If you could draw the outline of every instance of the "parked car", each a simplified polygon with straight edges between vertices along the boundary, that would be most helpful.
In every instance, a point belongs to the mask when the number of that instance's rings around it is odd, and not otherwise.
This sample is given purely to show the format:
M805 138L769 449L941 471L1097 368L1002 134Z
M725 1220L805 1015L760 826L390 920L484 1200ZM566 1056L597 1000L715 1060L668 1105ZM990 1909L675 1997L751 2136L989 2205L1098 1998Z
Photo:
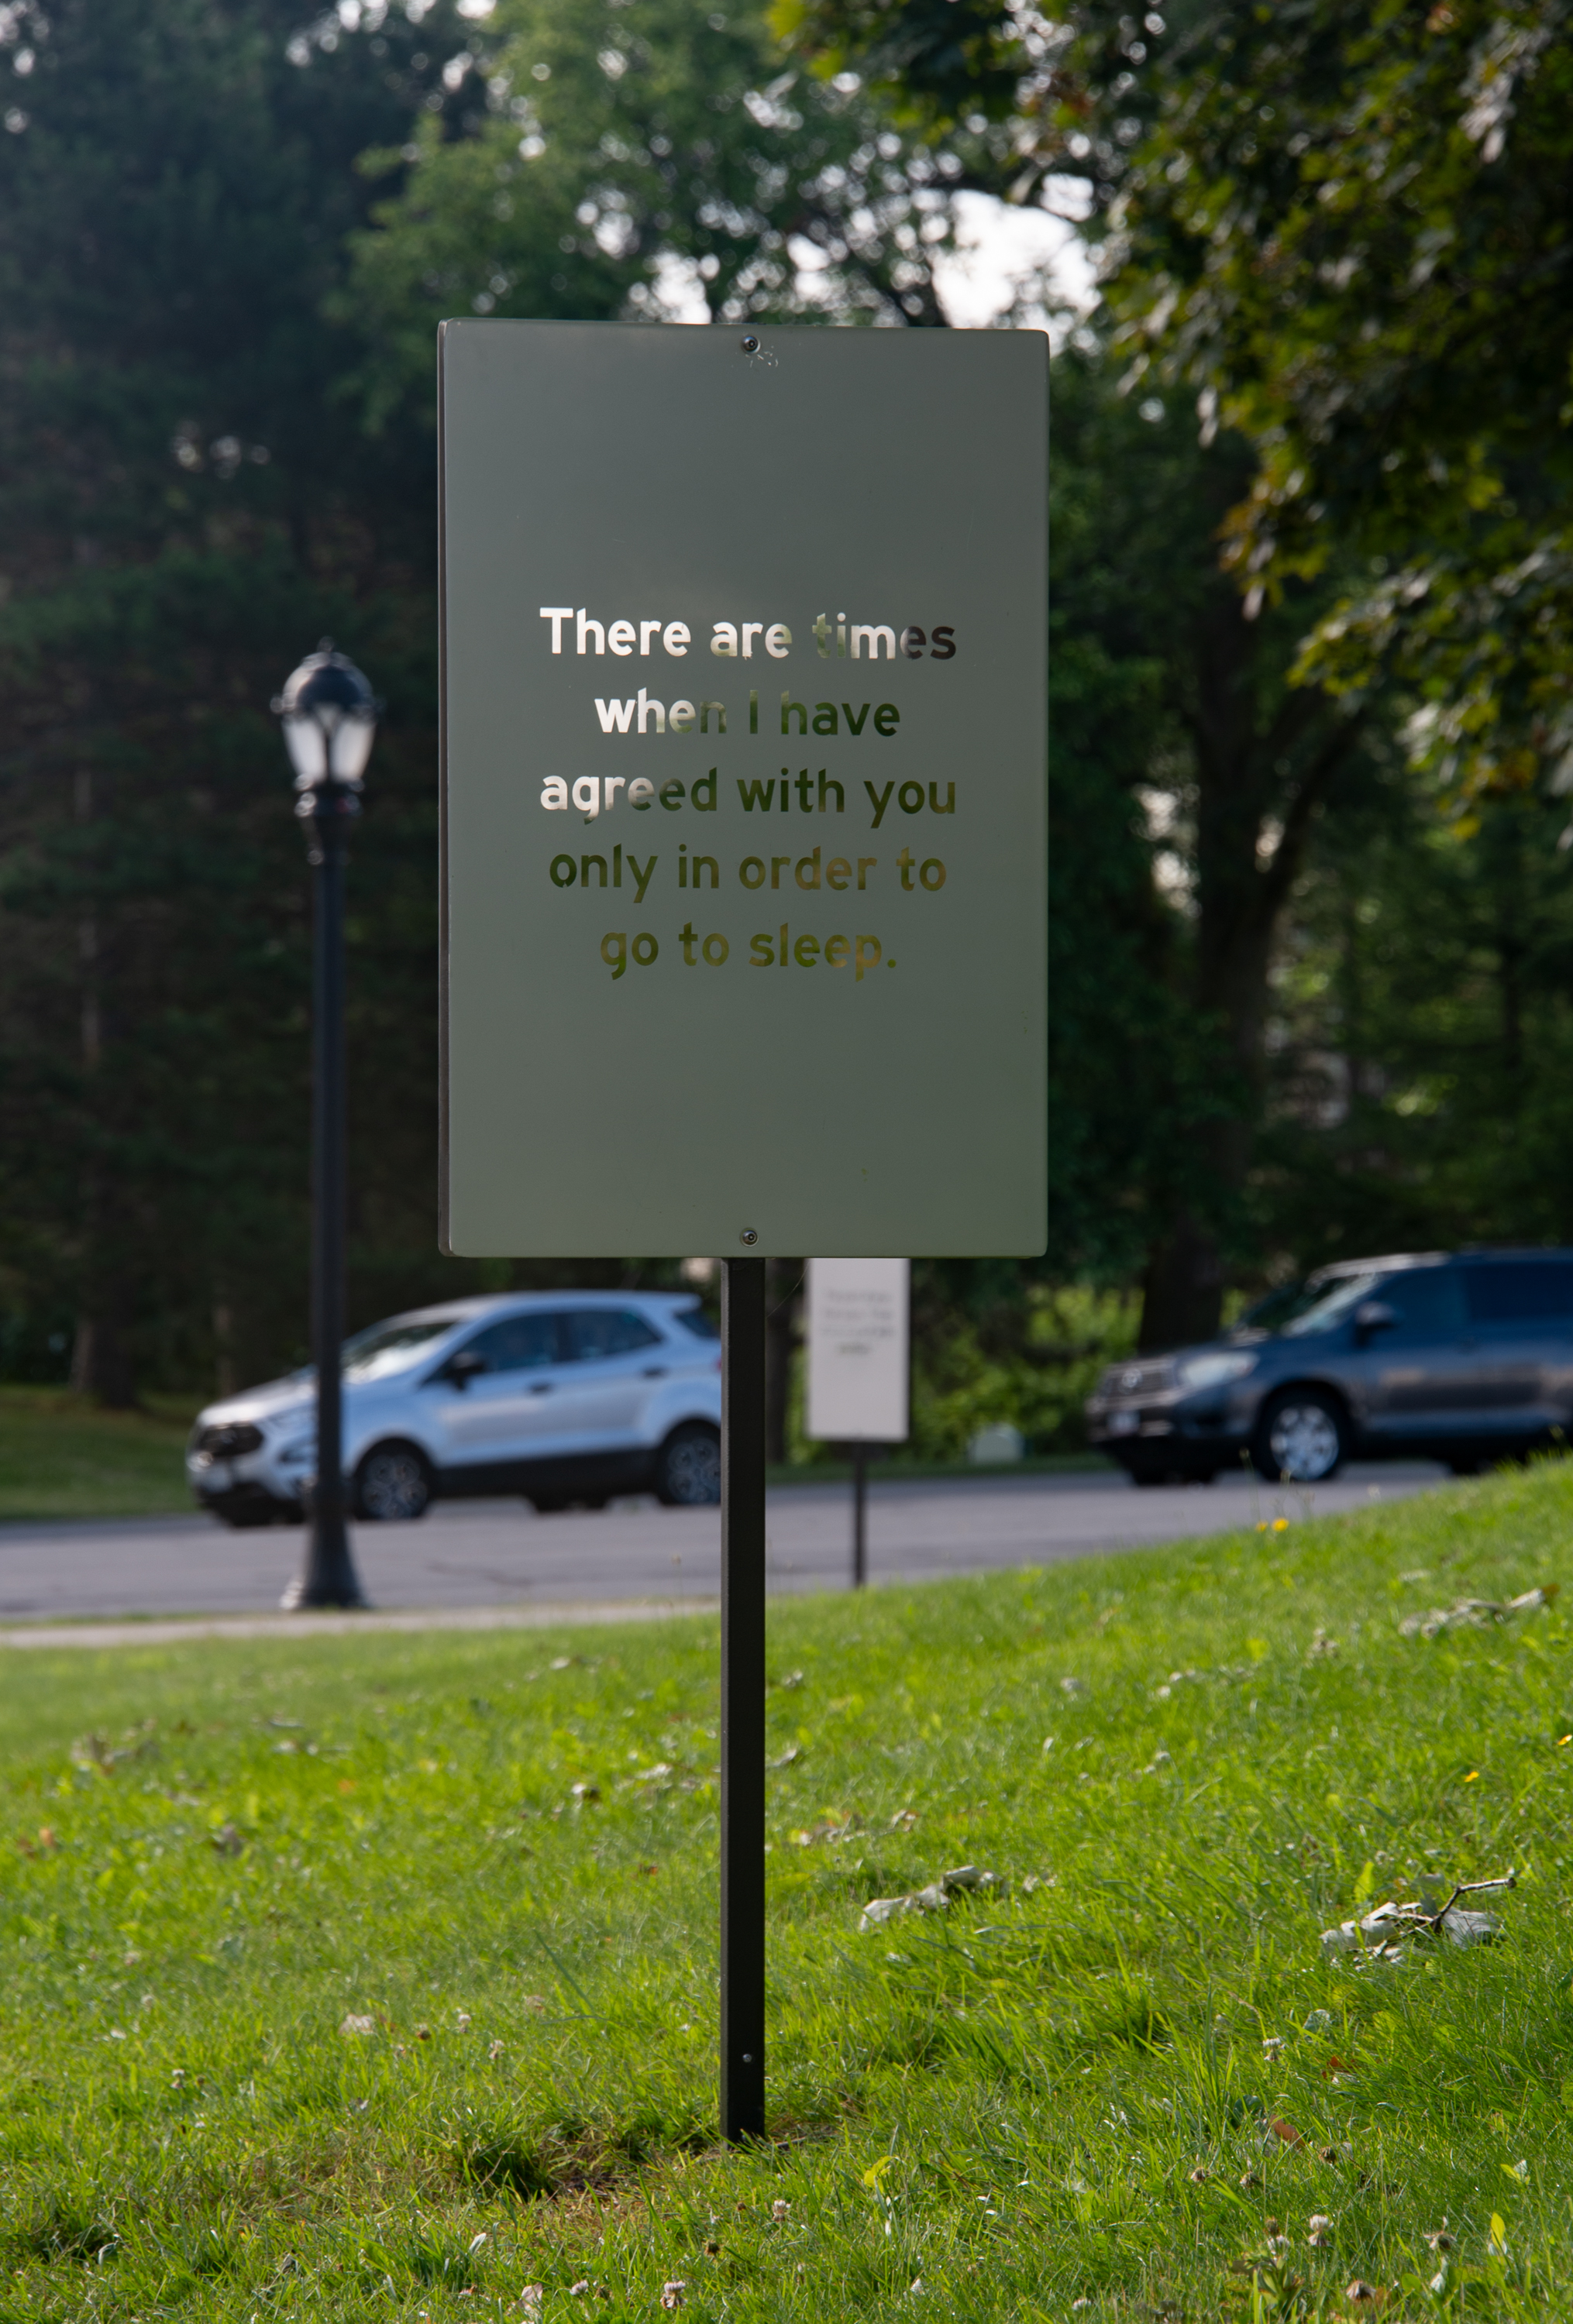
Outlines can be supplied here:
M1461 1474L1548 1443L1573 1428L1573 1250L1524 1250L1399 1255L1337 1263L1262 1301L1217 1342L1110 1367L1086 1407L1091 1438L1140 1484L1213 1477L1246 1453L1263 1478L1311 1483L1331 1477L1346 1458L1428 1457Z
M435 1498L520 1493L543 1513L578 1500L600 1508L614 1494L650 1489L669 1505L712 1504L719 1499L720 1354L716 1329L692 1296L583 1292L460 1299L398 1315L362 1332L343 1347L345 1471L356 1515L374 1520L417 1519ZM234 1527L301 1519L315 1471L315 1372L307 1370L212 1405L199 1416L187 1449L187 1477L199 1503Z

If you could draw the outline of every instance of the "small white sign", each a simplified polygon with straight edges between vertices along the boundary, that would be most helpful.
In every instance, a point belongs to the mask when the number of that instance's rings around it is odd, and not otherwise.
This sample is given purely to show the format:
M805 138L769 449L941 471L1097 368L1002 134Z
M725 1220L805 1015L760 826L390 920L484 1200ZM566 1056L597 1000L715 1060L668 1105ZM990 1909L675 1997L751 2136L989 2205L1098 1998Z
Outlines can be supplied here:
M813 1439L845 1442L904 1442L909 1435L909 1325L910 1260L903 1258L830 1258L808 1260L808 1360L807 1433Z

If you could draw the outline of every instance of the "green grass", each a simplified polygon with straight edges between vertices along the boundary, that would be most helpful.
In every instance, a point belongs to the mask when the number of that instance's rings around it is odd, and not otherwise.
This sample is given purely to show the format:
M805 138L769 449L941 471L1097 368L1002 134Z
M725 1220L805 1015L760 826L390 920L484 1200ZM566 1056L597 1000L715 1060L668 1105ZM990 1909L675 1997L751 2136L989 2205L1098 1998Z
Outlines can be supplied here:
M191 1409L178 1399L161 1399L153 1411L110 1414L61 1388L0 1388L0 1520L125 1517L192 1511L193 1501L184 1478L182 1457Z
M1336 1519L1068 1568L781 1605L771 1613L771 2139L756 2151L714 2144L716 1619L575 1634L387 1636L12 1654L0 1699L7 1871L0 1894L0 2316L14 2319L519 2318L523 2287L542 2284L546 2318L654 2319L671 2279L699 2319L1189 2318L1338 2313L1353 2278L1388 2291L1387 2316L1430 2314L1463 2287L1473 2315L1573 2314L1573 1681L1562 1603L1502 1626L1404 1637L1407 1612L1568 1577L1573 1470L1564 1463ZM1430 1872L1478 1876L1519 1868L1500 1945L1387 1964L1323 1960L1319 1930ZM1009 1893L859 1933L859 1908L969 1861L1009 1877ZM1445 2220L1457 2243L1442 2293L1418 2291L1439 2268L1423 2236Z

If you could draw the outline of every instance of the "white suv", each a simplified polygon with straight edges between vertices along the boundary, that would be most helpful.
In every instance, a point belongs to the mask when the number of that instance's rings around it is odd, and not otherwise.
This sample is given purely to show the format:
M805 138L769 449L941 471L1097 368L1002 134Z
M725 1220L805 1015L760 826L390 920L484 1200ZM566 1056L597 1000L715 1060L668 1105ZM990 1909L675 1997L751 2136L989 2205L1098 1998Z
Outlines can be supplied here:
M695 1505L719 1501L720 1353L715 1329L692 1296L591 1292L517 1295L458 1300L394 1316L344 1344L344 1463L356 1516L380 1521L418 1518L435 1497L520 1493L543 1512L580 1501L597 1508L615 1493L652 1490L666 1504ZM199 1416L187 1449L187 1476L199 1504L235 1527L300 1520L315 1471L315 1372L307 1370L210 1406Z

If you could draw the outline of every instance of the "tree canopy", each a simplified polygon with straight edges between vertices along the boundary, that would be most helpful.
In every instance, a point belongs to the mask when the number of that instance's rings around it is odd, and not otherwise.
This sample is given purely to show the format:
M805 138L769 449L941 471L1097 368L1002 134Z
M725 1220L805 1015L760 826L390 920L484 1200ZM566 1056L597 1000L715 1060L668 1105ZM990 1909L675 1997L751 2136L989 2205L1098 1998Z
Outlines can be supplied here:
M1028 9L915 0L782 0L777 19L792 45L828 74L860 70L932 131L1013 132L1015 195L1025 199L1059 171L1087 180L1100 239L1103 289L1128 389L1152 384L1193 396L1202 434L1237 430L1254 452L1254 471L1226 523L1223 553L1251 608L1353 555L1365 567L1311 629L1300 669L1337 691L1365 693L1391 669L1411 689L1408 748L1457 801L1544 778L1573 788L1573 60L1561 0L1296 0L1270 9L1180 4L1138 15L1101 0L1079 0L1051 23Z

